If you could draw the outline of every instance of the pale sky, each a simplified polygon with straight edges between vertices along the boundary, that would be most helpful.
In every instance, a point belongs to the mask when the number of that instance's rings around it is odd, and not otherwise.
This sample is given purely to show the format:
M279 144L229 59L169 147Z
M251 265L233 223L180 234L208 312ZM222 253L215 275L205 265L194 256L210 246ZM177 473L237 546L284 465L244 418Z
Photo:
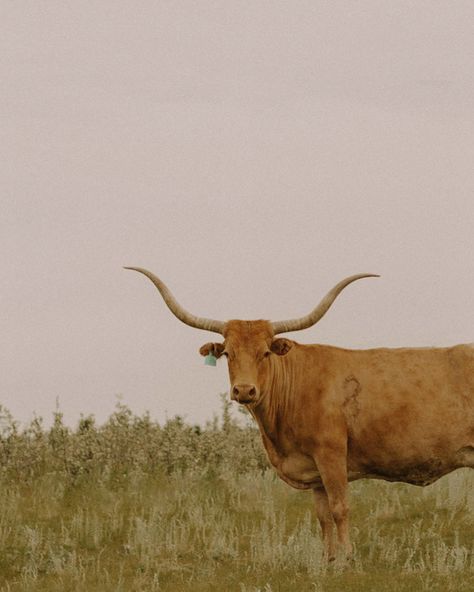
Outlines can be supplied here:
M219 393L229 389L225 360L215 368L205 367L198 346L219 336L185 326L172 315L149 280L121 266L144 266L161 276L184 307L203 317L277 319L305 315L336 282L348 275L367 271L383 276L351 284L316 327L289 336L303 343L326 343L347 347L446 345L474 341L474 5L472 1L312 1L273 2L63 1L3 2L0 8L1 131L0 246L2 281L0 292L0 400L20 421L30 420L35 412L49 419L57 398L68 422L74 424L82 413L93 413L101 422L113 411L118 395L138 414L148 409L159 422L178 413L193 422L203 422L220 408Z

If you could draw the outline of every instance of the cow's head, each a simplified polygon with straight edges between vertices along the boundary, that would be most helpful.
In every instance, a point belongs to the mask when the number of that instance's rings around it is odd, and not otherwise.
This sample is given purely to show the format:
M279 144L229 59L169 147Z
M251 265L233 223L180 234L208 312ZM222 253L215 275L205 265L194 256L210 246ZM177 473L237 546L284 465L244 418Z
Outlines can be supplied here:
M232 320L225 322L195 316L181 307L164 283L155 275L143 268L127 267L145 275L152 281L175 316L183 322L193 327L219 333L225 338L222 343L207 343L200 348L201 355L206 356L210 354L218 358L224 355L227 359L231 386L231 398L243 404L258 404L266 389L273 356L286 356L291 350L293 342L287 339L274 337L285 332L301 330L314 325L327 311L339 293L351 282L366 277L379 277L373 274L362 274L351 276L341 281L326 295L312 312L301 318L272 322L263 320L253 321Z
M233 400L243 404L256 404L260 399L268 383L269 371L272 362L271 357L275 355L280 356L286 355L292 347L292 342L283 338L275 338L272 323L263 320L253 321L231 320L226 323L223 330L224 343L207 343L200 348L201 355L213 354L217 358L224 355L227 359L231 388L230 393Z

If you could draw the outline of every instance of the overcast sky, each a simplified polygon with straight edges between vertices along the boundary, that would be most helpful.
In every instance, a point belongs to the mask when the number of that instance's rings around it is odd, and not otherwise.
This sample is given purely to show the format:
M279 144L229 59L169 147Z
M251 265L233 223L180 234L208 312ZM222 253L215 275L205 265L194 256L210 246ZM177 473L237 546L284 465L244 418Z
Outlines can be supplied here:
M445 345L474 341L474 4L470 1L273 1L82 1L3 2L0 8L1 115L0 304L0 402L24 422L36 413L50 418L57 397L69 423L77 422L80 412L94 413L101 422L113 411L118 395L138 414L148 409L158 421L178 413L193 422L203 422L220 408L219 393L228 390L227 365L220 359L217 368L204 367L198 347L220 337L187 327L173 317L150 282L122 265L147 266L164 280L181 303L195 314L217 318L268 318L273 320L306 314L337 281L356 272L380 273L382 278L361 280L347 288L318 326L290 336L304 343L328 343L345 347Z

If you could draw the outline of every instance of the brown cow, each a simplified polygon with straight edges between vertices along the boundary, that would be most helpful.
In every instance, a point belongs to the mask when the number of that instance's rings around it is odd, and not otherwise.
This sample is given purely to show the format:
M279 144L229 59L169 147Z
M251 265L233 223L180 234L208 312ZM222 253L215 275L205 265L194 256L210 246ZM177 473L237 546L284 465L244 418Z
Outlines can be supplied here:
M147 276L159 290L170 310L182 321L191 326L222 334L224 343L207 343L200 348L201 355L227 356L232 399L246 406L257 422L270 461L283 481L298 489L313 489L328 559L334 559L336 551L333 527L335 522L339 545L350 555L351 551L348 526L348 481L364 478L376 478L425 486L459 467L474 467L474 345L461 345L445 348L415 348L351 350L323 345L304 345L274 335L310 327L323 316L339 293L350 283L371 274L351 276L336 285L310 314L302 318L279 322L233 320L225 322L195 317L182 308L159 278L143 268L126 268L136 270Z

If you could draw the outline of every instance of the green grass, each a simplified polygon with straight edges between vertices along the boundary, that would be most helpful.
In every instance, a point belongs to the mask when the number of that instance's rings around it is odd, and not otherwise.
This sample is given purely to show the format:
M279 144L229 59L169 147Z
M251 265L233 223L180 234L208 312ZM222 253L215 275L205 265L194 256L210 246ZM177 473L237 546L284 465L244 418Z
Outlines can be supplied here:
M355 547L354 561L325 564L311 493L293 491L266 468L256 433L251 427L240 427L224 413L224 421L211 423L201 430L174 419L162 427L146 418L137 418L122 406L106 425L99 428L92 422L69 431L58 416L51 430L44 429L40 423L21 432L9 419L0 442L2 458L0 521L0 592L71 591L77 592L230 591L242 592L331 591L474 591L474 472L466 469L451 474L425 489L373 480L351 483L351 534Z

